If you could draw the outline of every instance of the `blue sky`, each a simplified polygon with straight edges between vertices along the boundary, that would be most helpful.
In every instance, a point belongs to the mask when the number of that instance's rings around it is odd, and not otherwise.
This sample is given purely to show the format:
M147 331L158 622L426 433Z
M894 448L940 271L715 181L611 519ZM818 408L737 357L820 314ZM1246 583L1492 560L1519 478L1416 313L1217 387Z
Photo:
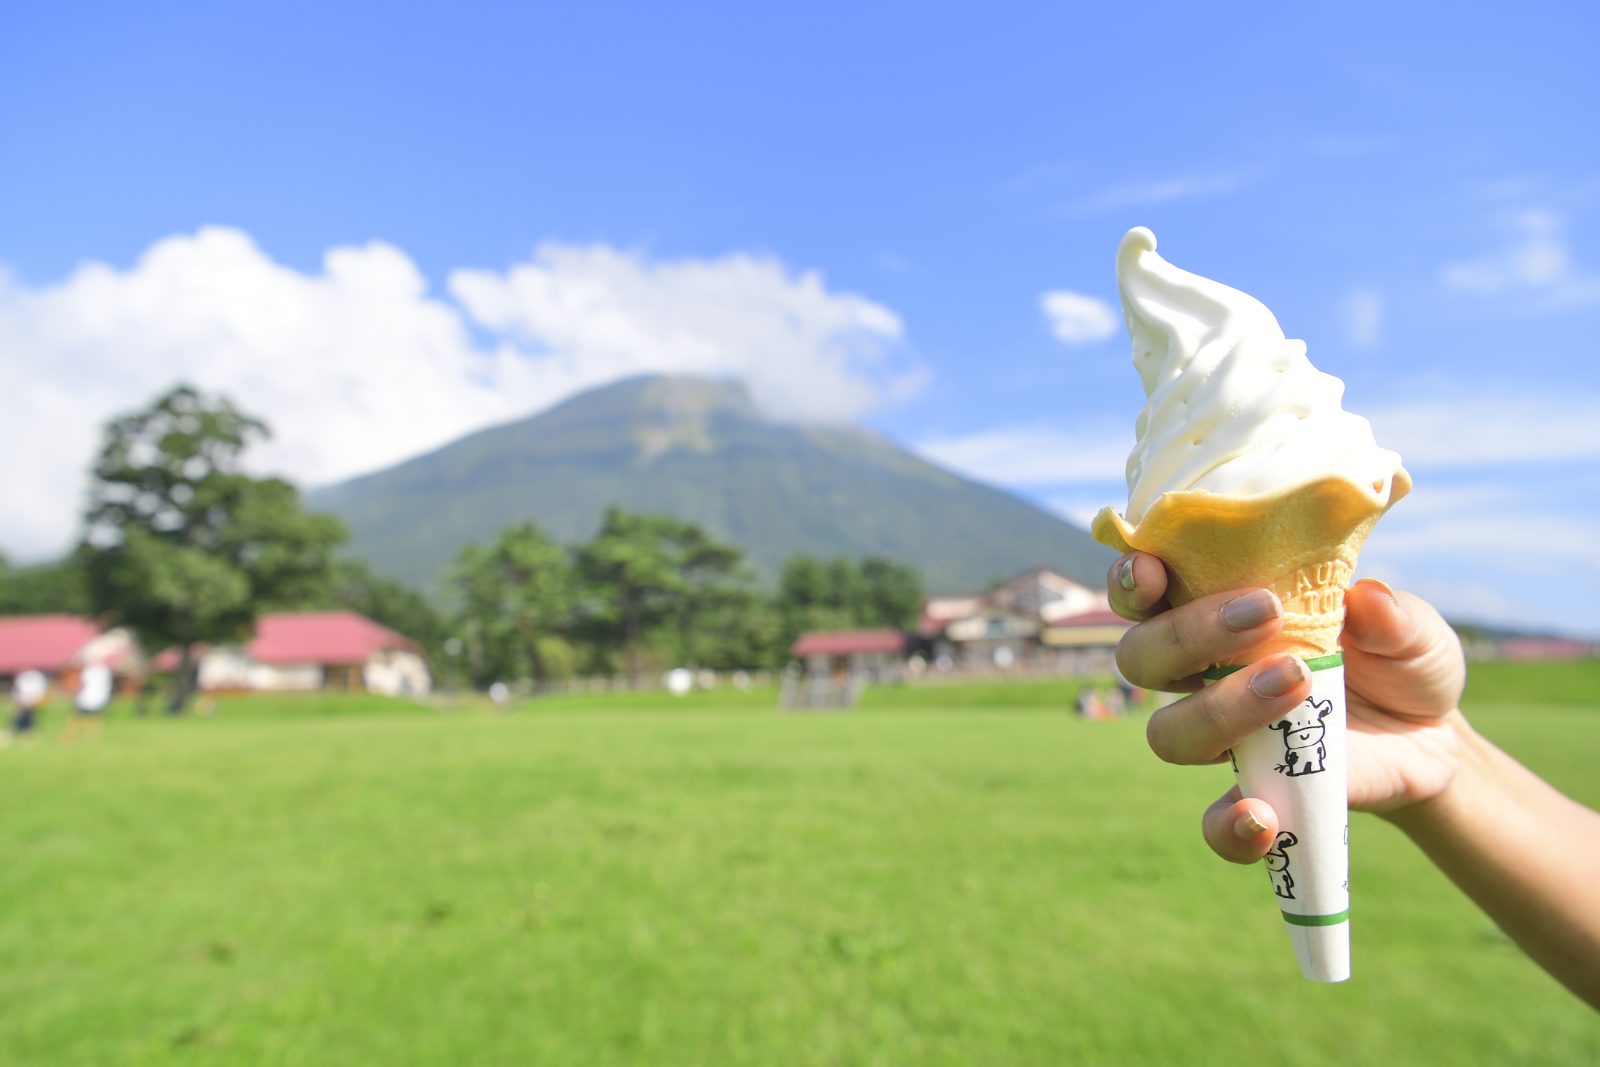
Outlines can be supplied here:
M95 422L141 402L179 375L229 392L278 431L262 462L309 482L367 470L624 372L682 370L740 375L780 415L860 420L926 453L1076 517L1123 498L1120 474L1140 396L1114 305L1113 251L1124 229L1150 225L1169 260L1259 296L1408 462L1418 489L1379 527L1363 569L1428 594L1455 615L1600 633L1600 373L1593 358L1600 322L1600 81L1592 71L1600 18L1582 5L1523 5L1492 18L1452 5L1249 6L989 5L979 9L813 4L782 12L745 5L386 5L0 6L0 385L11 413L0 446L28 461L7 465L0 550L34 559L68 540Z

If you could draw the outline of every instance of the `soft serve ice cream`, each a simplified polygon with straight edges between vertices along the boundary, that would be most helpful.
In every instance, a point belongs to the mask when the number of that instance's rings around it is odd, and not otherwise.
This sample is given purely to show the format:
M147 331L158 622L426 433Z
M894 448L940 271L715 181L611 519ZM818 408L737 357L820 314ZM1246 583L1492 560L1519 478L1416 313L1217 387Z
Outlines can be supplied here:
M1395 452L1378 447L1367 420L1342 410L1343 383L1310 365L1303 342L1287 339L1272 312L1247 294L1173 267L1157 254L1154 234L1138 227L1123 237L1117 256L1119 291L1147 401L1136 422L1138 440L1127 464L1129 499L1125 514L1103 508L1092 525L1095 537L1121 551L1143 550L1162 558L1171 575L1167 596L1175 606L1207 594L1249 587L1270 587L1284 604L1283 628L1272 647L1304 655L1312 674L1312 695L1281 721L1242 740L1231 752L1243 795L1263 798L1277 810L1282 828L1267 864L1273 890L1303 974L1314 981L1344 981L1350 974L1345 698L1339 641L1345 593L1361 547L1376 521L1412 485Z
M1286 606L1287 622L1282 647L1308 653L1334 651L1342 624L1343 592L1353 575L1355 557L1376 519L1412 485L1396 453L1378 446L1367 420L1342 409L1343 383L1311 366L1304 342L1287 339L1272 312L1250 295L1174 267L1157 254L1155 236L1143 227L1128 231L1117 252L1118 282L1138 372L1148 399L1136 422L1137 442L1126 465L1130 497L1124 514L1107 507L1094 520L1094 536L1121 551L1142 550L1162 557L1174 573L1173 603L1180 604L1206 592L1254 585L1274 588Z
M1400 463L1398 454L1378 447L1367 419L1342 410L1343 382L1312 367L1303 341L1287 339L1270 309L1247 294L1174 267L1156 253L1156 238L1141 226L1124 235L1117 256L1119 291L1133 346L1133 359L1148 399L1136 422L1138 441L1127 464L1129 499L1125 520L1137 524L1161 493L1188 489L1242 497L1258 496L1334 473L1373 495L1373 500L1388 500Z

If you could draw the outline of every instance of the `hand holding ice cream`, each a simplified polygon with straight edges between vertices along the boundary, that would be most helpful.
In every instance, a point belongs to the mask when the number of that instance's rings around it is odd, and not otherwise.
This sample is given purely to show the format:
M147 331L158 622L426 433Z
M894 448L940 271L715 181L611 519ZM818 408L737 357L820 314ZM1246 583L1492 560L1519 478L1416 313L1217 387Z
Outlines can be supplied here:
M1347 761L1349 805L1382 814L1402 830L1532 958L1590 1004L1600 1009L1600 853L1570 848L1600 833L1600 815L1558 793L1475 732L1457 707L1465 675L1460 643L1435 609L1416 598L1366 580L1344 592L1341 566L1326 565L1331 583L1315 583L1315 562L1298 567L1292 580L1235 582L1208 593L1205 581L1235 578L1249 562L1277 572L1286 563L1249 551L1261 544L1249 517L1278 534L1327 534L1348 523L1351 536L1333 545L1350 563L1378 510L1402 496L1410 481L1396 465L1386 500L1377 472L1366 495L1355 472L1362 457L1387 462L1366 431L1349 435L1347 458L1296 489L1268 489L1253 502L1228 496L1242 485L1160 489L1144 514L1104 515L1095 528L1127 550L1126 536L1179 553L1190 547L1189 570L1142 551L1126 551L1108 575L1108 592L1116 612L1136 622L1118 647L1118 663L1131 682L1142 687L1194 692L1151 715L1150 746L1168 763L1217 764L1253 736L1279 739L1258 752L1308 752L1293 762L1300 773L1282 782L1330 784L1329 760ZM1154 256L1153 237L1135 230L1122 246L1135 255L1134 270L1181 283L1162 297L1145 287L1131 302L1123 285L1131 332L1154 328L1160 339L1178 338L1178 363L1155 375L1147 415L1157 407L1159 386L1182 377L1182 353L1196 355L1219 336L1283 337L1270 313L1250 298L1174 269ZM1273 904L1295 907L1307 893L1306 835L1283 824L1279 802L1244 796L1236 785L1207 809L1202 827L1209 846L1225 859L1250 864L1270 856L1264 874ZM1310 694L1312 678L1299 654L1333 647L1341 645L1348 679L1349 745L1335 746ZM1289 928L1308 976L1335 977L1325 945L1308 960L1306 930L1348 930L1341 926ZM1247 667L1199 689L1198 674L1217 663L1248 663ZM1220 290L1236 314L1206 315L1203 296ZM1228 565L1205 559L1206 547L1242 558ZM1296 494L1327 503L1327 513L1291 503ZM1148 316L1135 328L1135 310Z
M1361 547L1377 518L1410 488L1398 456L1377 446L1367 421L1342 410L1343 384L1310 365L1302 342L1288 340L1268 308L1246 294L1176 268L1157 255L1154 235L1140 227L1124 236L1117 258L1119 289L1147 402L1136 423L1138 441L1128 461L1129 500L1125 515L1104 508L1093 523L1095 537L1125 552L1151 552L1171 570L1166 595L1173 605L1216 599L1219 619L1242 637L1221 663L1243 664L1275 650L1315 657L1304 663L1286 656L1252 673L1246 685L1282 717L1225 740L1200 736L1200 762L1216 757L1219 741L1235 767L1243 796L1263 799L1282 824L1272 885L1304 976L1334 983L1350 977L1346 713L1340 640L1345 594ZM1276 593L1228 599L1229 591L1259 586ZM1160 750L1158 720L1152 720L1152 743ZM1235 688L1222 670L1207 676Z

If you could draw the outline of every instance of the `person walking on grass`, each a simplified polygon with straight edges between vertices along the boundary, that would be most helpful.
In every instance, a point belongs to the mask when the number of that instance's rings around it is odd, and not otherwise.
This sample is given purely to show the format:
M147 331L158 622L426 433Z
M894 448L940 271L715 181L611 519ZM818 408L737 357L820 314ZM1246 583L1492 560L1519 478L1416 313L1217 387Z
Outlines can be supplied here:
M74 698L75 715L61 736L62 743L72 743L80 734L87 739L98 736L102 728L104 712L110 701L114 688L114 678L109 667L102 662L96 661L86 665L80 672Z
M20 673L14 681L12 692L13 710L10 733L3 736L5 744L23 741L37 727L37 713L48 692L48 683L41 671L29 669Z

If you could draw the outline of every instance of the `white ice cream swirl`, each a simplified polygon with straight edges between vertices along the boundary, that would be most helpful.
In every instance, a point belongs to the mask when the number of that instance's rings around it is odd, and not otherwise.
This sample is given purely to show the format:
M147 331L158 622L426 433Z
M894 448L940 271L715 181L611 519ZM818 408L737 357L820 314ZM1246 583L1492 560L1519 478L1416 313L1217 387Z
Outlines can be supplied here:
M1250 295L1176 268L1155 253L1156 239L1150 230L1138 226L1124 236L1117 255L1118 282L1125 317L1133 343L1133 359L1148 398L1136 424L1138 441L1126 465L1129 497L1125 520L1136 525L1161 493L1190 489L1249 498L1307 484L1331 474L1341 477L1386 503L1402 460L1396 453L1378 447L1367 419L1342 410L1343 382L1312 367L1303 341L1287 339L1272 312Z

